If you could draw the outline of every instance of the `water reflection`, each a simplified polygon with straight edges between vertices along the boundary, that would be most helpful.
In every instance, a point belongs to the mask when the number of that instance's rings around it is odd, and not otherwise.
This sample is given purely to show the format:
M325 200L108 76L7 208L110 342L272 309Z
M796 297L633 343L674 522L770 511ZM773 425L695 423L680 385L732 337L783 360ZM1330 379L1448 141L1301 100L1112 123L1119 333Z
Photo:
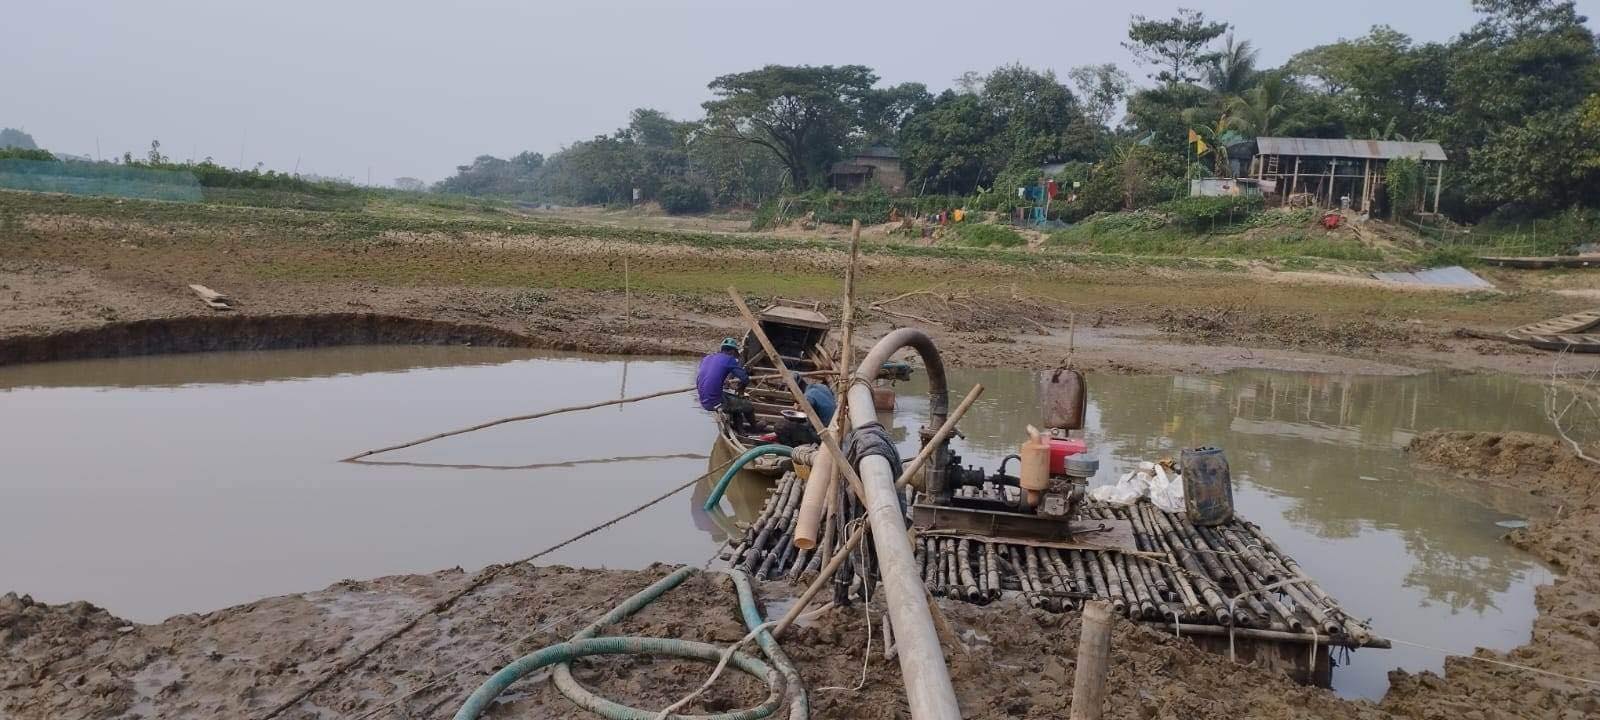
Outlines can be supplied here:
M759 513L773 481L752 474L734 481L717 512L700 509L726 458L712 451L713 425L690 399L680 396L499 427L352 463L335 462L353 452L497 417L686 385L696 369L692 360L607 360L487 348L367 348L134 358L0 368L0 498L0 592L16 589L54 603L84 598L141 621L325 585L339 579L500 562L565 539L705 473L692 489L541 561L632 568L660 561L698 564ZM1545 568L1497 539L1510 517L1443 492L1413 471L1400 447L1427 429L1543 430L1538 384L1493 376L1348 377L1252 371L1213 377L1091 376L1086 437L1108 483L1135 463L1206 443L1225 447L1235 473L1237 504L1356 614L1373 618L1379 631L1464 653L1476 645L1503 649L1525 642L1533 615L1532 588L1550 577ZM952 392L960 397L976 381L988 387L962 424L964 461L995 468L1039 418L1040 373L992 370L951 373ZM1439 669L1442 659L1422 651L1362 652L1362 662L1335 675L1341 693L1381 695L1389 668ZM900 386L900 404L889 423L904 452L911 453L928 407L921 375Z
M1505 648L1524 642L1533 615L1532 588L1551 576L1535 559L1502 543L1496 523L1511 518L1441 491L1415 474L1402 448L1417 434L1433 428L1540 431L1545 425L1537 383L1506 377L1428 375L1404 378L1241 371L1213 377L1161 377L1091 376L1085 438L1103 467L1095 482L1108 483L1140 461L1176 455L1183 446L1218 445L1228 451L1239 509L1273 536L1355 614L1373 617L1380 631L1469 653L1474 645ZM1038 391L1045 377L1037 372L978 371L952 373L952 394L960 395L976 381L987 388L962 425L968 439L958 444L965 462L993 467L1025 437L1025 425L1039 422ZM1397 650L1336 675L1336 686L1354 695L1381 696L1389 666L1440 668L1440 658L1417 651ZM926 403L920 380L905 384L894 422L910 429L925 423Z

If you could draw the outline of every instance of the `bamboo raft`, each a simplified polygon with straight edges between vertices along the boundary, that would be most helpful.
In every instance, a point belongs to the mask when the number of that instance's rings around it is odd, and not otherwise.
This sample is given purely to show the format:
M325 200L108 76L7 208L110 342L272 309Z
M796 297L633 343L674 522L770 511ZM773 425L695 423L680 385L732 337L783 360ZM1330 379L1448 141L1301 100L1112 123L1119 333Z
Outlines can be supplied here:
M1018 594L1032 607L1055 612L1076 611L1088 600L1103 600L1128 619L1154 624L1187 635L1234 635L1249 639L1350 647L1390 647L1362 621L1352 616L1256 525L1237 517L1218 527L1191 524L1182 513L1163 512L1146 500L1127 506L1088 501L1079 509L1078 522L1130 525L1135 549L1093 546L1092 534L1081 543L1046 543L943 534L918 536L912 545L926 586L931 594L983 605L1009 592ZM762 579L804 581L815 575L847 535L860 510L842 489L830 501L816 549L800 551L792 542L803 482L791 471L778 482L758 517L722 557ZM834 601L845 603L872 579L871 555L859 553L843 565L834 580Z

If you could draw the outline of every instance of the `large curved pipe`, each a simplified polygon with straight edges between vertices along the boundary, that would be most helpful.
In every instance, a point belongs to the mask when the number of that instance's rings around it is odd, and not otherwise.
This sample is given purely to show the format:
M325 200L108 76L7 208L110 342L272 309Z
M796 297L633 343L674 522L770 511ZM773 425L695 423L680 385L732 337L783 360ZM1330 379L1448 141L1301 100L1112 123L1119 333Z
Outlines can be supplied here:
M887 608L899 650L898 658L913 720L960 720L960 711L928 604L929 600L907 534L905 518L896 487L896 480L888 458L871 454L860 461L858 469L863 486L871 535L880 570ZM871 384L883 362L903 347L913 347L923 359L928 374L933 427L942 426L948 413L948 392L942 360L930 337L917 329L899 329L885 336L865 355L848 391L850 422L857 428L878 421L871 397ZM944 452L940 450L930 461L945 464Z
M928 378L931 427L940 427L948 415L949 397L945 370L940 353L930 337L922 331L914 328L902 328L891 332L874 345L863 358L853 377L865 383L852 383L851 390L869 384L877 378L882 365L890 359L895 352L907 347L915 349L923 361ZM857 426L875 420L875 411L868 392L866 403L851 402L851 422Z

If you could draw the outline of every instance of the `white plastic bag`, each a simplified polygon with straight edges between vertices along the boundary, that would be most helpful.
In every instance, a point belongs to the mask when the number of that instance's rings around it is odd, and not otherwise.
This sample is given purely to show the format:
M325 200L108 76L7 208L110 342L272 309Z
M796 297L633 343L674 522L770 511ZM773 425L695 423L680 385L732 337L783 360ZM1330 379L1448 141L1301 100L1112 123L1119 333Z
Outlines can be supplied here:
M1142 463L1139 470L1125 474L1116 485L1093 488L1090 492L1091 497L1099 501L1121 504L1131 504L1144 496L1149 487L1149 474L1142 468L1149 463Z
M1147 496L1159 509L1171 512L1182 511L1184 503L1181 476L1169 475L1163 467L1155 463L1141 462L1135 471L1125 474L1115 485L1098 487L1090 490L1090 497L1100 501L1127 505Z
M1181 512L1184 508L1183 485L1181 475L1168 476L1163 467L1155 465L1155 478L1150 484L1148 495L1152 503L1161 510L1169 512Z

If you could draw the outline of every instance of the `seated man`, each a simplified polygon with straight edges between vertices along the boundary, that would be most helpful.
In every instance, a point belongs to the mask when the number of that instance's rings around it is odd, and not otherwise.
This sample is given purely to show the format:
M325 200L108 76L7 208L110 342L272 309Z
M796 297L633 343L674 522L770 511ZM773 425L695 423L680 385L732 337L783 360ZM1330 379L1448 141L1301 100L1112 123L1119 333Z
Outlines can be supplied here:
M720 410L729 416L735 430L740 430L741 426L754 430L758 429L752 403L741 395L749 385L750 377L738 359L739 345L735 338L727 338L722 341L719 351L705 356L700 364L697 375L697 395L701 407L706 410ZM736 392L730 393L723 388L729 375L738 379Z
M824 383L808 383L801 374L796 373L794 377L798 386L802 391L807 401L825 426L830 423L837 408L837 402L834 392Z

